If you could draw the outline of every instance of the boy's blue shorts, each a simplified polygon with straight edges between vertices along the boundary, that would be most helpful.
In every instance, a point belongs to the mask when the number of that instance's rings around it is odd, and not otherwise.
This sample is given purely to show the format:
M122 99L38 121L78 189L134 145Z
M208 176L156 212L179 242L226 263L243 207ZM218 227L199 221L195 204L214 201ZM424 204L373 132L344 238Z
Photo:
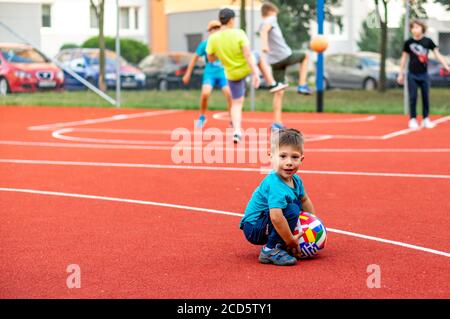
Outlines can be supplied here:
M231 93L232 99L235 100L239 99L245 95L246 87L246 78L242 78L244 79L236 80L238 81L229 80L229 84Z
M204 73L202 85L209 85L213 87L214 88L222 89L228 85L228 82L225 76L213 76L205 74Z
M229 80L229 83L232 99L235 100L239 99L245 95L246 89L246 77L239 80ZM252 51L253 56L257 65L260 63L261 57L258 52L254 51Z

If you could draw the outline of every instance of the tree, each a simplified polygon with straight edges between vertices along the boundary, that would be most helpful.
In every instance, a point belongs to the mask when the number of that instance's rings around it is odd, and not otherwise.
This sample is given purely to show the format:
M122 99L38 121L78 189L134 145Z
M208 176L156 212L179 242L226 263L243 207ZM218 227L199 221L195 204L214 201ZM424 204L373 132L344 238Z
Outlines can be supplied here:
M104 25L104 12L105 0L90 0L91 5L94 10L98 22L99 34L99 47L100 51L99 62L99 89L106 92L105 73L105 48Z
M380 25L381 32L380 43L380 52L381 58L380 65L379 84L378 88L380 92L386 91L386 61L387 53L388 17L388 4L389 0L381 0L384 10L384 17L381 16L380 7L379 9L380 0L375 0L376 12Z
M438 3L442 5L446 10L450 11L450 1L448 0L434 0L435 3Z
M134 39L128 38L120 38L121 56L129 62L136 65L144 58L149 55L150 51L147 45L140 41ZM82 43L81 47L86 48L99 48L99 39L97 35L88 39L83 43ZM111 37L105 36L105 48L115 52L116 41L115 37Z
M381 36L380 32L380 28L377 22L377 18L375 12L371 12L366 19L362 24L360 35L360 39L357 43L360 50L379 53L380 51L380 40ZM401 19L399 28L388 28L387 45L387 57L397 59L401 56L404 40L404 15L402 19Z
M245 31L246 31L246 0L241 0L240 3L240 28Z
M280 14L278 16L278 21L288 44L290 46L294 49L300 49L303 43L309 40L310 23L314 20L317 15L317 0L302 0L301 3L297 0L272 0L272 2L278 6L280 10ZM340 5L343 0L327 0L325 8L325 17L328 21L332 16L331 11L331 7Z
M399 28L391 29L388 30L388 40L389 38L387 53L388 57L396 59L400 59L403 49L404 41L404 36L405 18L403 14L400 24Z
M360 39L357 43L360 50L365 51L375 52L379 52L380 47L379 42L380 44L380 35L378 21L375 21L374 16L375 18L375 13L373 10L362 23L362 27L360 33Z
M231 0L231 4L235 4L238 1L240 2L240 28L245 31L246 31L246 0L235 0Z

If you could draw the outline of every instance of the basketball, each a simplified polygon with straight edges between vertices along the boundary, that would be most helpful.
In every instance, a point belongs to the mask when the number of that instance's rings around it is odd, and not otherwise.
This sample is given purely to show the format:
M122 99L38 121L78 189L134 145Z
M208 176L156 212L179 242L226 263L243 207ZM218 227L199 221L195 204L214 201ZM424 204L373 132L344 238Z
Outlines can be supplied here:
M327 49L328 45L328 41L326 37L324 36L319 35L313 37L310 43L310 48L314 51L318 53L322 53L323 52Z

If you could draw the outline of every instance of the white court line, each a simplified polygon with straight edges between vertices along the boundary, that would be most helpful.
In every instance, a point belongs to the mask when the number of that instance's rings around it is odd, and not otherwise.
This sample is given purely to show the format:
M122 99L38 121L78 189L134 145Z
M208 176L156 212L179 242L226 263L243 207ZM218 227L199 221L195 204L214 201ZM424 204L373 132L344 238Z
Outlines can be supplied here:
M414 132L420 131L420 129L408 129L410 128L396 131L380 136L349 135L338 135L328 134L326 139L351 139L384 140L399 136L408 134ZM285 120L286 123L314 123L318 124L323 123L345 123L366 122L375 120L377 116L370 116L363 118L338 119L308 120ZM217 120L229 120L227 112L222 112L213 114L213 118ZM271 122L271 120L257 119L246 118L242 120L245 122L253 122L262 123ZM432 122L436 125L443 123L450 120L450 116L444 116Z
M442 117L432 122L435 124L436 124L436 125L450 120L450 116L444 116L446 117Z
M366 140L379 140L381 139L380 136L375 136L357 135L328 135L333 139L347 139Z
M399 136L408 134L413 132L417 132L421 129L411 129L407 128L409 129L404 129L397 131L395 131L391 133L386 134L380 137L380 139L384 140Z
M174 130L159 130L137 129L119 129L97 128L73 128L73 132L96 132L103 133L124 134L140 134L147 135L145 134L152 135L170 135L172 134Z
M103 129L102 128L94 129L65 128L52 132L53 138L76 142L101 143L124 144L153 145L170 145L170 143L162 141L151 141L153 142L116 139L105 139L81 137L69 137L64 134L78 131L85 132L99 132L116 133L149 134L172 134L173 131L167 130L125 130ZM348 135L318 134L312 135L313 137L309 137L306 135L306 141L311 142L333 139L345 139L368 140L385 140L418 131L417 129L408 129L410 128L392 132L381 136ZM432 122L436 125L450 120L450 116L446 116Z
M307 142L313 142L327 140L333 138L333 136L324 134L326 135L315 134L317 135L313 135L307 136L309 135L304 135L304 141ZM314 136L316 137L311 137Z
M121 114L114 115L109 117L90 119L68 122L63 122L50 124L46 124L35 126L28 127L29 130L54 130L60 128L77 126L93 124L110 122L137 118L154 116L163 115L181 112L183 110L164 110L160 111L151 111L139 113Z
M75 132L76 131L84 131L73 128L64 128L52 132L52 137L62 140L74 142L98 143L117 144L145 145L172 145L170 146L180 145L180 141L173 140L171 141L164 141L142 140L133 140L113 139L109 139L93 138L85 137L67 136L66 134ZM332 137L329 135L305 135L305 141L308 142L320 141L328 139ZM197 141L192 142L190 141L185 143L187 148L193 145L198 145L209 144L211 141L195 142ZM254 144L258 145L260 141L256 141L256 143L250 143L250 146ZM194 132L190 132L190 133L194 134ZM231 142L231 135L230 140Z
M0 188L0 191L9 192L15 192L33 194L66 197L87 199L109 201L143 205L164 207L194 211L239 217L244 215L239 213L213 209L166 203L150 201L121 198L103 196L58 192L29 189L7 188ZM442 256L450 258L450 253L424 247L381 238L332 228L327 228L328 231L343 235L389 244L420 251Z
M335 123L345 123L366 122L376 120L376 116L372 115L371 116L354 118L340 119L301 119L299 120L286 118L284 121L286 123L300 123L309 124L307 123L315 124L319 124L324 123L322 124ZM274 121L271 119L253 119L246 116L243 116L242 122L265 123L271 123ZM230 120L228 112L220 112L218 113L214 113L212 117L217 120L228 121Z
M130 145L99 144L85 143L73 143L51 142L16 141L12 140L0 140L0 145L19 146L42 147L69 148L103 149L113 149L136 150L152 150L161 151L172 150L173 146L152 146ZM425 148L421 149L403 148L353 148L349 149L339 148L306 148L308 153L318 152L321 153L450 153L450 148ZM237 151L242 150L250 151L255 149L247 149L238 147L232 149ZM200 150L205 149L200 147L192 147L191 150ZM231 150L231 148L223 148L223 150Z
M306 148L306 152L316 152L339 153L396 153L446 153L450 152L450 148L431 148L415 149L407 148L401 149L403 148L376 148L370 149L360 148L362 149L356 148L343 149L335 148Z
M49 165L74 166L110 167L136 168L159 169L199 170L225 171L242 172L251 172L266 173L270 172L270 168L263 167L263 168L236 167L214 166L188 165L176 165L154 164L130 163L97 162L65 161L37 160L10 159L0 159L0 163L9 164ZM374 177L391 177L414 178L448 179L450 179L450 175L436 174L424 174L402 173L367 172L337 171L311 170L299 170L299 174L332 175L367 176Z
M72 128L64 128L52 132L51 136L56 139L75 142L97 143L118 144L141 145L170 145L174 146L177 141L156 141L134 140L112 139L89 138L87 137L80 137L68 136L64 134L72 133L76 130ZM192 143L195 145L198 143ZM189 146L188 144L185 146Z
M63 128L52 132L52 137L62 140L74 142L100 143L117 144L125 144L148 145L170 145L174 146L177 141L155 141L149 140L145 141L141 140L108 139L102 138L94 138L84 137L68 136L65 134L72 133L78 131L77 129L69 128ZM336 135L315 135L305 136L305 142L313 142L327 140L335 138L336 139L346 139L369 140L383 140L406 134L407 134L416 130L407 129L405 130L398 131L382 136L370 136ZM195 132L189 132L193 134ZM199 143L200 145L203 143Z
M151 130L129 129L110 129L104 128L106 129L100 128L73 128L71 132L92 132L97 133L130 134L167 135L172 135L174 130ZM320 139L341 138L346 139L344 138L357 139L380 139L380 137L378 136L341 135L321 134L305 134L304 136L308 138L314 136L313 140L317 138ZM194 134L193 130L188 132ZM199 132L204 132L204 130Z
M381 139L384 140L399 136L404 135L411 133L420 131L421 129L422 128L417 129L413 129L407 128L409 129L405 129L397 131L381 136ZM431 122L435 124L436 125L438 125L447 121L450 120L450 116L444 116L446 117L442 117L434 121Z

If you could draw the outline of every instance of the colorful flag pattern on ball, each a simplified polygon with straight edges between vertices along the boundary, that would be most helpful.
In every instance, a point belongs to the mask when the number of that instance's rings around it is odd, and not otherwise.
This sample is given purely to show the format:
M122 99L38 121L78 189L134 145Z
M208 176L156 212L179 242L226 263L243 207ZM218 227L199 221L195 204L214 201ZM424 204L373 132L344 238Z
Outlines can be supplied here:
M316 216L310 213L306 212L301 212L299 218L297 226L294 232L294 235L298 234L301 227L303 234L299 240L301 253L301 257L304 258L312 257L325 247L327 236L326 228L320 219Z

